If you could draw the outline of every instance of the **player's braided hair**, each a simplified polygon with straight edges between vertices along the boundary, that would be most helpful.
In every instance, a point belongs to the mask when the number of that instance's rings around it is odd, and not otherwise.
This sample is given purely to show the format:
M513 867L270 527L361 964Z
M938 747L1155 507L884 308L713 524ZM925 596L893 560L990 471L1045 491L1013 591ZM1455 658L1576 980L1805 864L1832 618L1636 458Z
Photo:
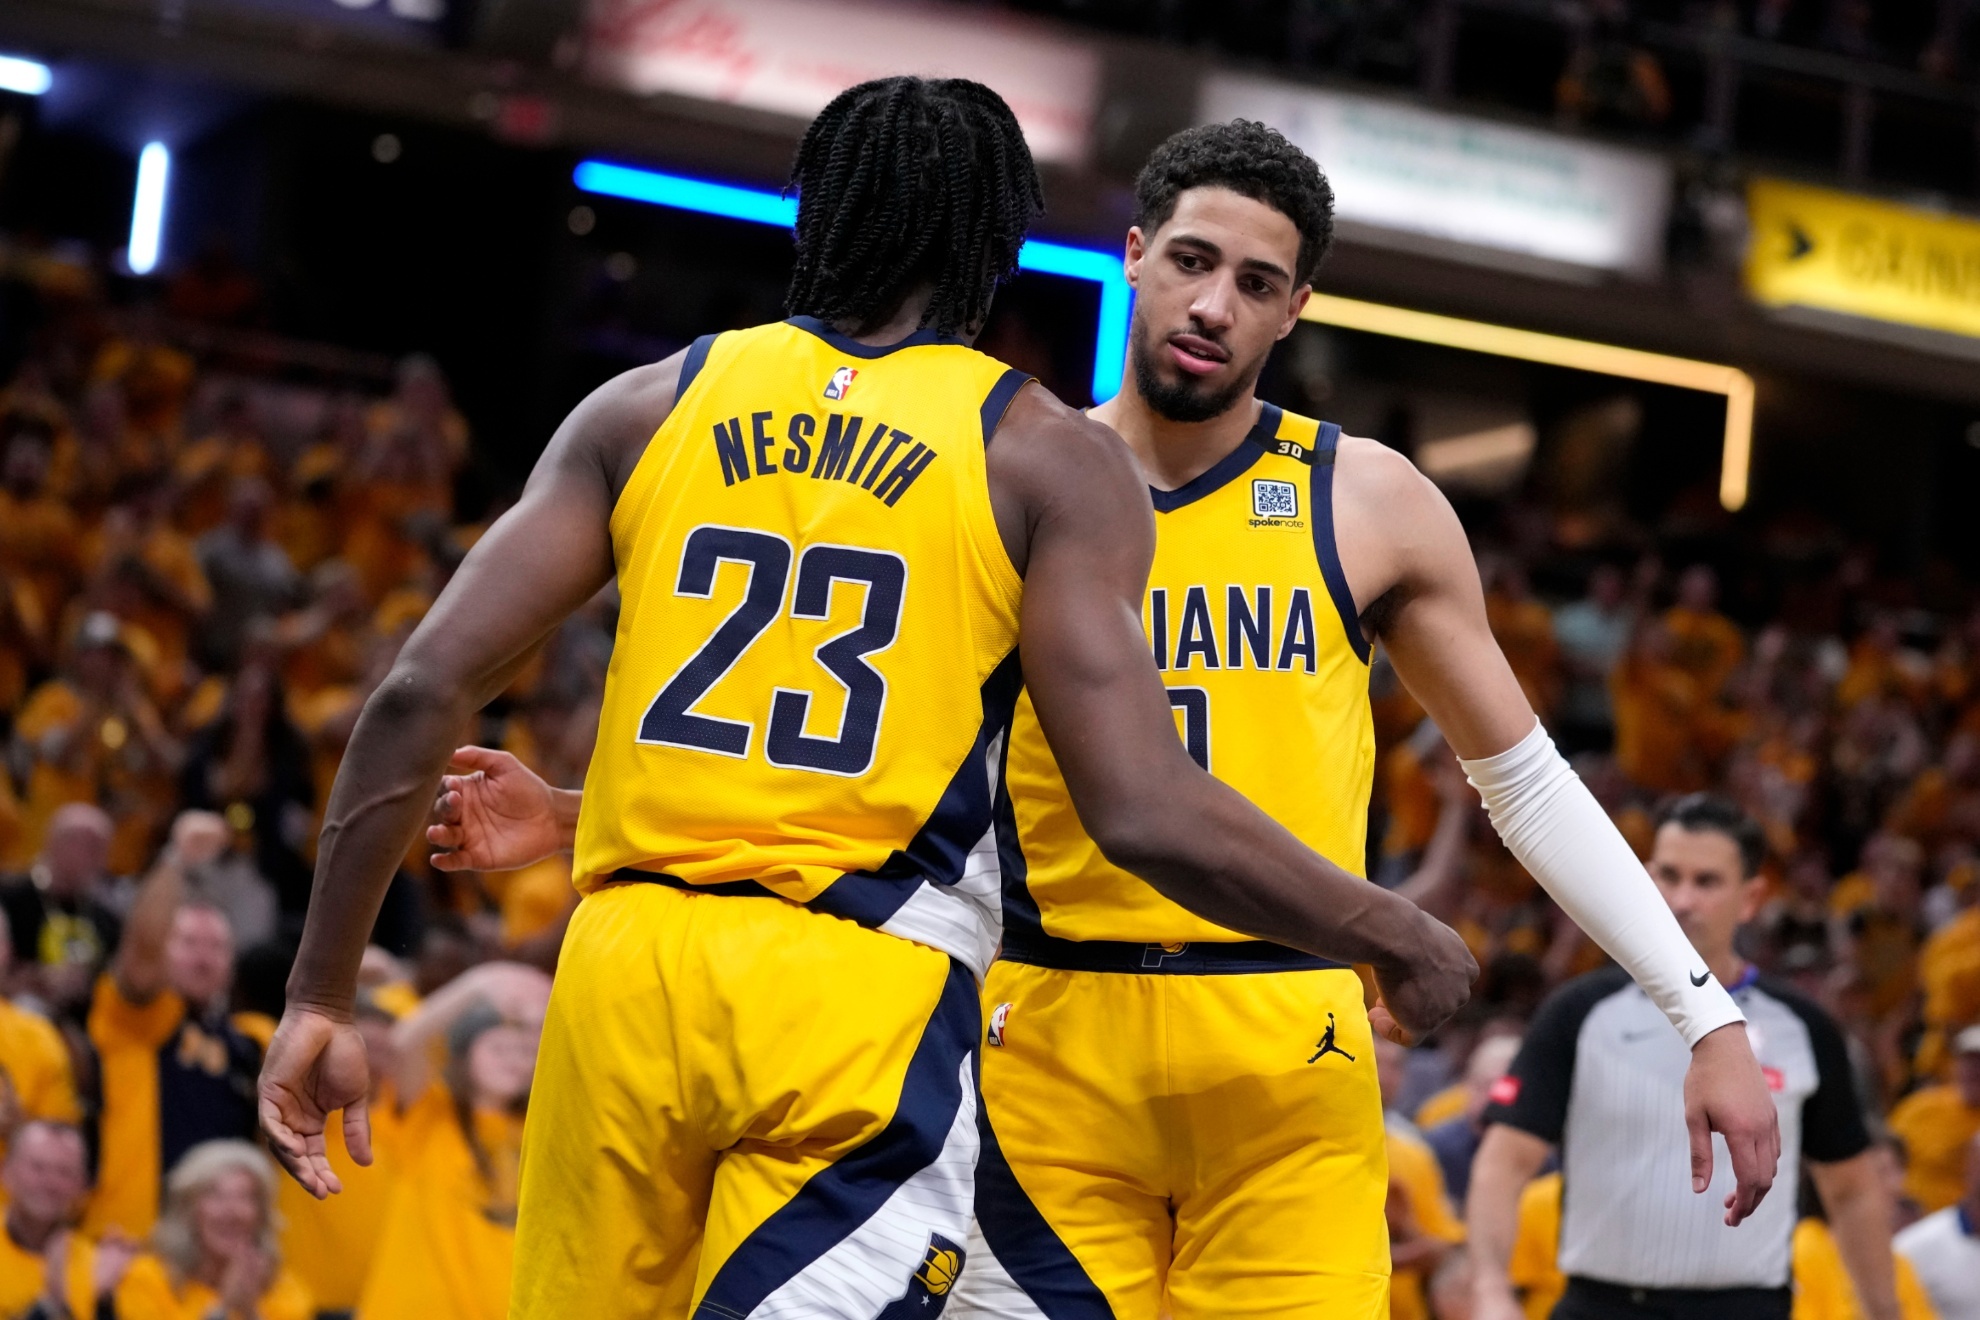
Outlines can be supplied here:
M1326 179L1312 158L1270 126L1242 119L1186 129L1171 136L1156 149L1136 179L1136 225L1149 235L1172 217L1181 192L1205 186L1223 187L1272 206L1293 221L1301 237L1294 280L1309 283L1333 238L1333 195Z
M932 283L935 291L921 322L944 334L981 328L997 286L1015 274L1018 250L1043 203L1037 172L1015 117L995 91L973 81L902 76L861 83L840 94L813 120L798 149L787 189L798 194L795 262L785 310L869 329L885 321L918 283Z

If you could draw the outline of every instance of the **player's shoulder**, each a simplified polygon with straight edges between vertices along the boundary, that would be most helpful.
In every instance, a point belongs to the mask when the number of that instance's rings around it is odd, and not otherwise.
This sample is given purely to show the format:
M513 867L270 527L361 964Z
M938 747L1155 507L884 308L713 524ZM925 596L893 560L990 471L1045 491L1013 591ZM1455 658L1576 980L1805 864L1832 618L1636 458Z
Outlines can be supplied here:
M1027 380L1016 391L991 434L985 435L994 462L1011 459L1037 474L1055 479L1105 478L1142 484L1131 454L1123 440L1109 426L1064 403L1036 382Z
M661 361L630 369L600 384L575 408L553 443L567 459L596 463L603 472L614 495L623 488L648 443L674 411L690 361L707 350L701 341Z
M1385 519L1397 513L1407 514L1413 510L1432 510L1449 507L1441 493L1406 455L1377 440L1343 433L1336 440L1335 479L1338 488L1358 506L1383 509Z

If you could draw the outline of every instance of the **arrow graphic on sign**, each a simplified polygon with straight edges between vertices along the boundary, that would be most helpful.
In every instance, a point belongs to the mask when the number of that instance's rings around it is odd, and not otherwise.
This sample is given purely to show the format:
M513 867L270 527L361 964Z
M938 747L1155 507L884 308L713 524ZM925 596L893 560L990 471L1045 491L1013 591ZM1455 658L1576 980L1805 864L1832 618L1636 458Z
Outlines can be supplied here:
M1787 257L1791 261L1797 261L1807 256L1813 249L1814 243L1805 230L1796 222L1790 220L1787 224L1790 241L1790 250Z

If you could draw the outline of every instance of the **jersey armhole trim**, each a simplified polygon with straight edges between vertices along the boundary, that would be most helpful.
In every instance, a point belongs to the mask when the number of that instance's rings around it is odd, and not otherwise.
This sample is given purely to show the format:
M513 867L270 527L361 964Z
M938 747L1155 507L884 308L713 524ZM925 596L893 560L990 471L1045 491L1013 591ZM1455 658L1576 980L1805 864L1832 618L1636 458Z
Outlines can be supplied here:
M695 338L686 351L676 388L675 405L677 408L705 364L708 354L718 335L710 334Z
M1019 390L1032 381L1033 377L1015 368L1007 368L992 386L981 406L980 413L983 443L986 449Z
M1342 429L1335 422L1321 422L1315 441L1311 472L1310 494L1313 540L1322 576L1340 619L1347 640L1359 660L1365 665L1370 662L1371 648L1362 630L1355 604L1338 555L1332 501L1336 446Z

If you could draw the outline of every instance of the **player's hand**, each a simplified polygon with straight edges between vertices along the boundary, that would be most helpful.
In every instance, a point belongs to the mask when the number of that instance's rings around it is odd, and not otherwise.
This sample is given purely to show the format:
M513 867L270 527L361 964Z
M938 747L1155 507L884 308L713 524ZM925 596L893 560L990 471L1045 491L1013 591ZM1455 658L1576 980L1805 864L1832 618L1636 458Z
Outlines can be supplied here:
M1694 1193L1703 1193L1710 1184L1713 1167L1712 1133L1717 1132L1726 1140L1736 1180L1735 1190L1725 1198L1725 1224L1735 1227L1752 1213L1773 1185L1780 1154L1780 1137L1775 1106L1742 1024L1736 1022L1709 1033L1694 1046L1684 1088Z
M345 1145L359 1166L371 1164L370 1130L368 1118L369 1067L363 1039L354 1024L293 1003L285 1012L265 1058L258 1086L260 1126L274 1155L295 1179L318 1200L341 1191L341 1184L328 1162L325 1135L329 1115L342 1109Z
M1405 1044L1432 1031L1466 1003L1479 969L1469 949L1454 930L1434 918L1422 915L1420 941L1414 955L1399 966L1375 968L1381 1003L1371 1014L1371 1025L1390 1039ZM1377 1012L1389 1019L1385 1024L1377 1020Z
M445 872L465 870L503 871L521 868L558 851L564 842L560 837L551 787L510 753L474 746L458 747L440 784L426 838L440 850L432 857L433 868Z

